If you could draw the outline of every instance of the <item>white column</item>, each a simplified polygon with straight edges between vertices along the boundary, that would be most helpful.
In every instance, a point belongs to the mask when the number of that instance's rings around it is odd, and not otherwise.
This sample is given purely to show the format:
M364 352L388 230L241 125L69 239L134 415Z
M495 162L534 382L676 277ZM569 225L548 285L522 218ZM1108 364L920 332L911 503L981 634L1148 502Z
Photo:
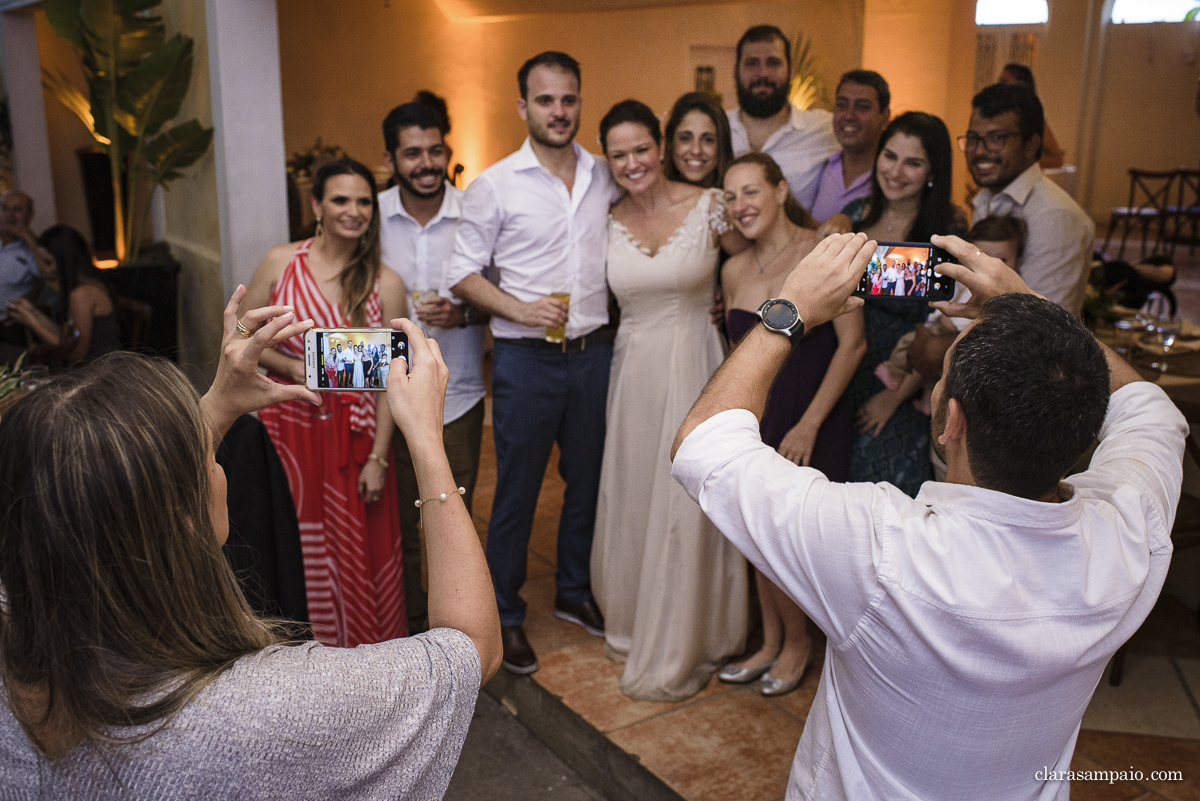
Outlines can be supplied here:
M10 10L0 13L0 34L3 38L4 70L13 138L13 157L16 186L34 198L35 214L31 226L36 231L41 231L57 222L54 190L34 18L29 11Z
M271 247L288 241L288 220L276 0L205 0L212 101L223 282L228 295L237 283L248 283L257 265Z

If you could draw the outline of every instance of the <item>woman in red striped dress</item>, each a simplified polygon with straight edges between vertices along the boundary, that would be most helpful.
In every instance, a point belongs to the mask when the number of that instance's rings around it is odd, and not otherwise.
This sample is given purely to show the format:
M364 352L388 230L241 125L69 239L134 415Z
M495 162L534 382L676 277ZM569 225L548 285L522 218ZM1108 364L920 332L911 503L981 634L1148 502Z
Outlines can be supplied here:
M398 508L394 471L388 463L393 424L383 393L325 393L325 414L305 403L287 401L259 413L284 463L299 519L309 614L315 638L326 644L351 647L406 635ZM321 167L313 181L313 208L318 221L316 238L274 247L258 267L242 304L242 311L275 304L294 306L297 319L313 319L318 327L377 327L406 313L405 290L399 275L380 262L378 201L372 173L360 163L344 158ZM259 362L273 379L282 383L305 383L304 347L298 337L263 352Z

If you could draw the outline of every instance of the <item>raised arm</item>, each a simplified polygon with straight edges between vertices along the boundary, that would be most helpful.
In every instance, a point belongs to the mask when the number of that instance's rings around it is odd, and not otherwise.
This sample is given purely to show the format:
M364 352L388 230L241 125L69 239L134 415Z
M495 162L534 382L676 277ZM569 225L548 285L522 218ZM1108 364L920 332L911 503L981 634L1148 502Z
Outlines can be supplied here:
M242 313L267 306L270 301L271 292L275 282L279 279L295 251L293 243L274 247L264 258L256 270L246 291L241 308ZM267 369L275 373L289 377L296 384L304 385L305 381L305 366L303 360L290 358L272 349L265 349L260 356L260 363Z
M874 245L864 234L845 234L826 237L794 268L785 281L780 296L795 305L808 330L861 306L864 301L851 295L870 258ZM748 410L761 420L769 388L788 355L791 345L787 338L756 325L714 375L692 408L676 436L672 449L672 458L683 441L699 424L721 412L739 408Z
M497 672L502 656L499 619L490 574L474 526L456 486L444 449L442 434L444 399L449 374L436 341L426 340L418 326L406 319L393 319L390 325L403 329L408 336L412 363L409 369L400 359L389 372L387 397L391 413L400 428L412 456L421 499L431 499L420 506L428 552L429 620L431 628L448 627L464 632L471 640L479 653L483 684Z

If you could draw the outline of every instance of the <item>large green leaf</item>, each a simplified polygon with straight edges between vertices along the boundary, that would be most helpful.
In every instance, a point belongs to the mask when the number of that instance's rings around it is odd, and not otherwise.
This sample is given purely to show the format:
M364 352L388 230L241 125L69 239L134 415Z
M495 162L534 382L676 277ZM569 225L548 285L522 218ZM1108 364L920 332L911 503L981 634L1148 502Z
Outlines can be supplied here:
M122 81L118 94L115 116L119 124L133 136L152 136L167 122L177 116L189 87L193 62L193 40L176 35L142 61L137 68Z
M1194 21L1200 18L1200 6L1199 6L1190 10L1185 14L1184 21Z
M42 72L42 83L45 90L51 93L61 103L78 117L99 145L106 146L110 140L106 137L97 134L94 116L89 98L79 89L61 72L53 73L43 67Z
M144 146L143 152L150 167L154 180L161 185L183 176L181 170L193 164L206 153L211 143L214 129L202 127L198 121L193 119L173 128L157 137Z
M77 49L83 50L85 46L83 28L80 16L80 0L44 0L43 6L48 21L58 36L66 40Z
M143 59L162 45L165 39L165 26L161 18L148 16L138 13L121 13L126 0L82 0L81 17L87 48L91 52L96 74L106 77L113 75L123 77L136 69Z

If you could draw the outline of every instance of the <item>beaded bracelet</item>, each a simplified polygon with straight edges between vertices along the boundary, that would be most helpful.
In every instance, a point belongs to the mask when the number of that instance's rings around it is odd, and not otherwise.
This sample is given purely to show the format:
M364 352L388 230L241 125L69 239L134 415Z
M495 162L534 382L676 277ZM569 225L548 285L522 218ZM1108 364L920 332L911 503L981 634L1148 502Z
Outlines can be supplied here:
M425 504L435 500L443 502L456 493L459 495L465 495L465 488L461 486L452 492L444 492L439 495L425 499L421 499L414 501L414 505L419 509Z
M388 461L383 457L375 453L370 453L367 458L370 461L378 463L385 471L389 465Z

